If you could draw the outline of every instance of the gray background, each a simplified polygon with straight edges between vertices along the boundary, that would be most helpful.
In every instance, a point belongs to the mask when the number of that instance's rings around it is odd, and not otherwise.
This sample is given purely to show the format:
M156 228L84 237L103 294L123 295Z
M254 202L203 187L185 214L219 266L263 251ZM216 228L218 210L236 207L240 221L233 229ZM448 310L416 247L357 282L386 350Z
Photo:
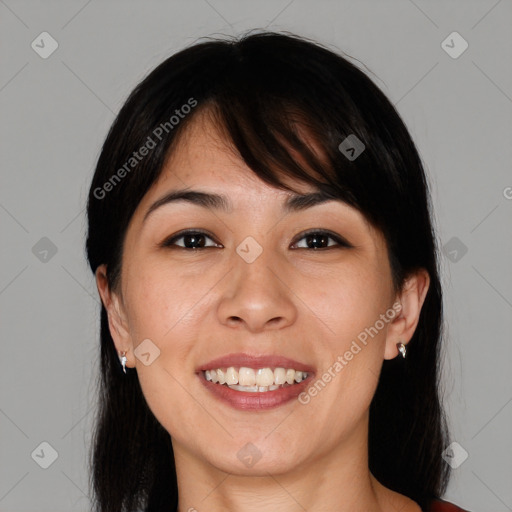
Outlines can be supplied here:
M470 455L455 471L446 498L474 511L512 511L512 381L511 377L512 279L511 271L512 154L512 1L320 1L288 0L252 2L231 0L157 1L30 1L0 0L0 130L1 160L0 217L2 240L0 247L0 319L2 355L0 359L0 511L88 511L86 455L90 439L98 348L97 334L99 303L94 281L84 259L85 197L102 141L120 106L140 79L166 57L202 36L239 33L252 27L285 30L308 36L361 60L373 73L372 77L396 105L416 141L430 177L439 238L446 247L442 256L448 340L443 374L453 437ZM452 58L440 44L455 30L470 44L459 58ZM59 43L58 49L45 60L30 45L45 30ZM51 457L51 449L41 444L47 441L59 455L50 467L42 469L39 464ZM460 42L449 43L457 51Z

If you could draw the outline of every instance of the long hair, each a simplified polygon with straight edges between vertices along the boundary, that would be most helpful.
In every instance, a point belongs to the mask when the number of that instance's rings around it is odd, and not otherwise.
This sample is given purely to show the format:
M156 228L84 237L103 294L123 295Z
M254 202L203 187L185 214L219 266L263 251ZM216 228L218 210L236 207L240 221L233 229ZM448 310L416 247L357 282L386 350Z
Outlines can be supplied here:
M440 456L447 442L447 427L439 390L439 354L442 335L442 296L438 266L438 251L427 179L415 145L395 108L368 76L344 56L310 40L293 35L265 32L197 43L167 58L133 90L114 121L102 148L89 192L87 254L93 273L100 264L106 264L109 284L114 291L119 287L123 242L129 221L142 198L159 177L166 159L199 111L208 113L253 173L274 187L292 190L279 179L283 176L307 182L356 208L385 236L395 290L399 291L408 275L419 267L429 271L430 284L415 333L409 343L407 360L385 360L370 410L369 425L369 469L382 484L415 500L425 510L432 499L445 493L450 471ZM147 405L134 368L123 374L109 329L105 307L101 311L101 356L98 389L99 405L90 457L91 479L95 509L99 512L176 510L178 499L175 467L170 436L158 422ZM356 159L342 150L346 137L364 143L364 150ZM135 159L133 154L143 146L152 147L145 157Z

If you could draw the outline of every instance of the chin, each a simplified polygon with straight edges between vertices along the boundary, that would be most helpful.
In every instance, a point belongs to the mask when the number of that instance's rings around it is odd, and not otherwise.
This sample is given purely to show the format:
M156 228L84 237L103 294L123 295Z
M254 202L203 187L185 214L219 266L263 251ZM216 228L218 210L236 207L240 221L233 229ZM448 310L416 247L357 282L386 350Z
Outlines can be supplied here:
M211 446L208 455L208 461L218 469L227 473L243 476L266 476L287 473L301 466L305 458L302 449L300 457L291 444L289 439L285 442L271 442L267 438L254 436L252 440L245 435L244 438L230 444L229 448L212 452Z

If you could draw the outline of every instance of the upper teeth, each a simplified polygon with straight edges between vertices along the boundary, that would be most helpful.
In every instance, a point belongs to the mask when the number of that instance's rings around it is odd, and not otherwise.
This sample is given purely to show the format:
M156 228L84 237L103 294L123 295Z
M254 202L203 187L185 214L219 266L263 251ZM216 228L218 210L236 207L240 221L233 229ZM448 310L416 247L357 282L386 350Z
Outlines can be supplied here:
M292 369L287 369L280 367L273 369L268 367L264 368L256 369L245 367L236 368L234 367L205 370L205 378L210 381L221 384L249 386L270 386L279 385L287 383L291 385L295 382L298 383L307 378L308 373Z

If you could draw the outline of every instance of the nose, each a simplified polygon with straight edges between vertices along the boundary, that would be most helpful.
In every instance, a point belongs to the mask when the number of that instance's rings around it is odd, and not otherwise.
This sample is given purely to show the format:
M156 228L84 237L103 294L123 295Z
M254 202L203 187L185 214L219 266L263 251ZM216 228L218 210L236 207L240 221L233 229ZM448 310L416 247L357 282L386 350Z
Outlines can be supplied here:
M293 299L295 295L286 282L286 273L272 261L270 250L264 250L258 258L250 263L245 261L235 253L233 259L234 268L230 273L218 307L218 319L224 325L237 328L244 327L253 333L269 330L281 329L294 323L297 316L297 309Z

